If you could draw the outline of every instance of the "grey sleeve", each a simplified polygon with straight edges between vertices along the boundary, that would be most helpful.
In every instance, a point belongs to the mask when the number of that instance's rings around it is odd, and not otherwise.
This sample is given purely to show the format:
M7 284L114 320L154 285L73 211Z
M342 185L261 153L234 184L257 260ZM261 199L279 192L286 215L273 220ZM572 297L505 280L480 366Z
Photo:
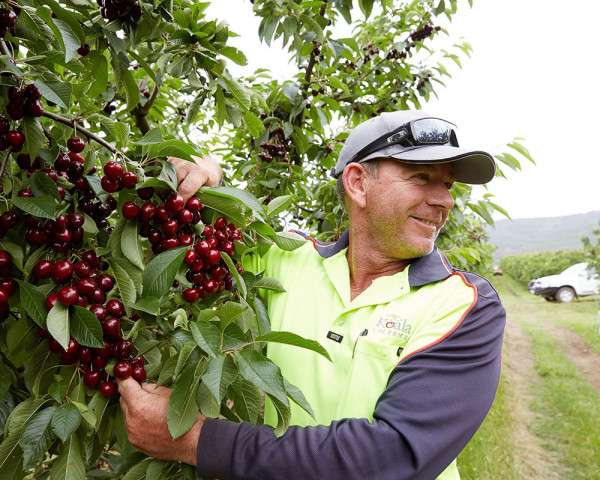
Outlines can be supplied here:
M207 419L201 433L198 446L198 471L200 475L222 479L273 480L302 480L311 479L350 480L379 479L384 480L435 479L457 456L477 430L492 404L500 377L502 336L505 320L505 312L495 292L484 279L469 275L469 281L477 285L480 297L456 330L436 344L403 360L392 372L386 389L378 400L371 424L367 419L347 418L332 422L330 426L291 427L278 439L270 426L257 426L247 423L238 424L223 420Z

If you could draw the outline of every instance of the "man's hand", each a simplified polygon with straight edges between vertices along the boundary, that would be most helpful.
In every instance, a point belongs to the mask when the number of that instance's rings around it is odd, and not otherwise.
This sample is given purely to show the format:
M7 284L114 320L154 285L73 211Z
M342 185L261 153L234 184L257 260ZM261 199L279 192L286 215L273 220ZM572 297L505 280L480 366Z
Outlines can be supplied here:
M203 186L216 187L220 184L222 175L222 170L219 164L215 160L210 157L206 157L202 158L193 156L194 162L174 157L169 157L168 160L175 166L177 173L179 185L178 191L183 197L185 202L199 190Z
M199 436L205 417L198 413L198 420L189 432L174 441L167 427L166 414L171 390L164 387L155 388L154 384L139 384L134 380L129 378L125 380L118 380L121 406L124 416L124 421L129 441L140 451L157 459L181 461L196 466L196 453Z

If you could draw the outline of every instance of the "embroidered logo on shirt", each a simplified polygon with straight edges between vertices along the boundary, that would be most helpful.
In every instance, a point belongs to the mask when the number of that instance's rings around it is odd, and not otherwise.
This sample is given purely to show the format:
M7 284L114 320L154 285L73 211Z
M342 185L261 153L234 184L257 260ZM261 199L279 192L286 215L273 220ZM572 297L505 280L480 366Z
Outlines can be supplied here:
M398 315L389 314L387 315L380 316L370 333L396 337L404 340L408 339L412 331L411 325L406 318L404 318Z
M336 342L341 343L343 339L343 336L338 334L331 331L330 330L327 334L327 338Z

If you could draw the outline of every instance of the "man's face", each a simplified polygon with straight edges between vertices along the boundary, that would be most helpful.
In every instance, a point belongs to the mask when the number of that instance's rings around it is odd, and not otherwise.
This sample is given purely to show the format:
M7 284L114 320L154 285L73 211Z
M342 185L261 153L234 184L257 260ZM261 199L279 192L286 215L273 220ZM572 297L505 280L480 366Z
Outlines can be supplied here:
M370 177L366 193L366 204L365 211L368 223L376 239L380 252L392 259L409 259L425 255L431 252L434 246L434 242L454 203L453 198L449 191L454 181L451 164L447 163L431 165L424 164L420 165L411 164L389 159L381 160L377 177Z

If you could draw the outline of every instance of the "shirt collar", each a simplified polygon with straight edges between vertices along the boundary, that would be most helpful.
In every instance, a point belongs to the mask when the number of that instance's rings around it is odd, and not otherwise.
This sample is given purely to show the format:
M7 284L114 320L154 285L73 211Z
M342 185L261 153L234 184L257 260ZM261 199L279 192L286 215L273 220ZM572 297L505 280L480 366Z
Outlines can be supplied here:
M442 280L450 276L454 270L443 253L435 245L434 248L429 254L413 259L410 263L408 271L408 279L410 287L419 287L424 285ZM321 242L299 232L304 237L312 241L321 257L328 258L333 256L349 246L349 230L346 230L336 242L326 243Z

